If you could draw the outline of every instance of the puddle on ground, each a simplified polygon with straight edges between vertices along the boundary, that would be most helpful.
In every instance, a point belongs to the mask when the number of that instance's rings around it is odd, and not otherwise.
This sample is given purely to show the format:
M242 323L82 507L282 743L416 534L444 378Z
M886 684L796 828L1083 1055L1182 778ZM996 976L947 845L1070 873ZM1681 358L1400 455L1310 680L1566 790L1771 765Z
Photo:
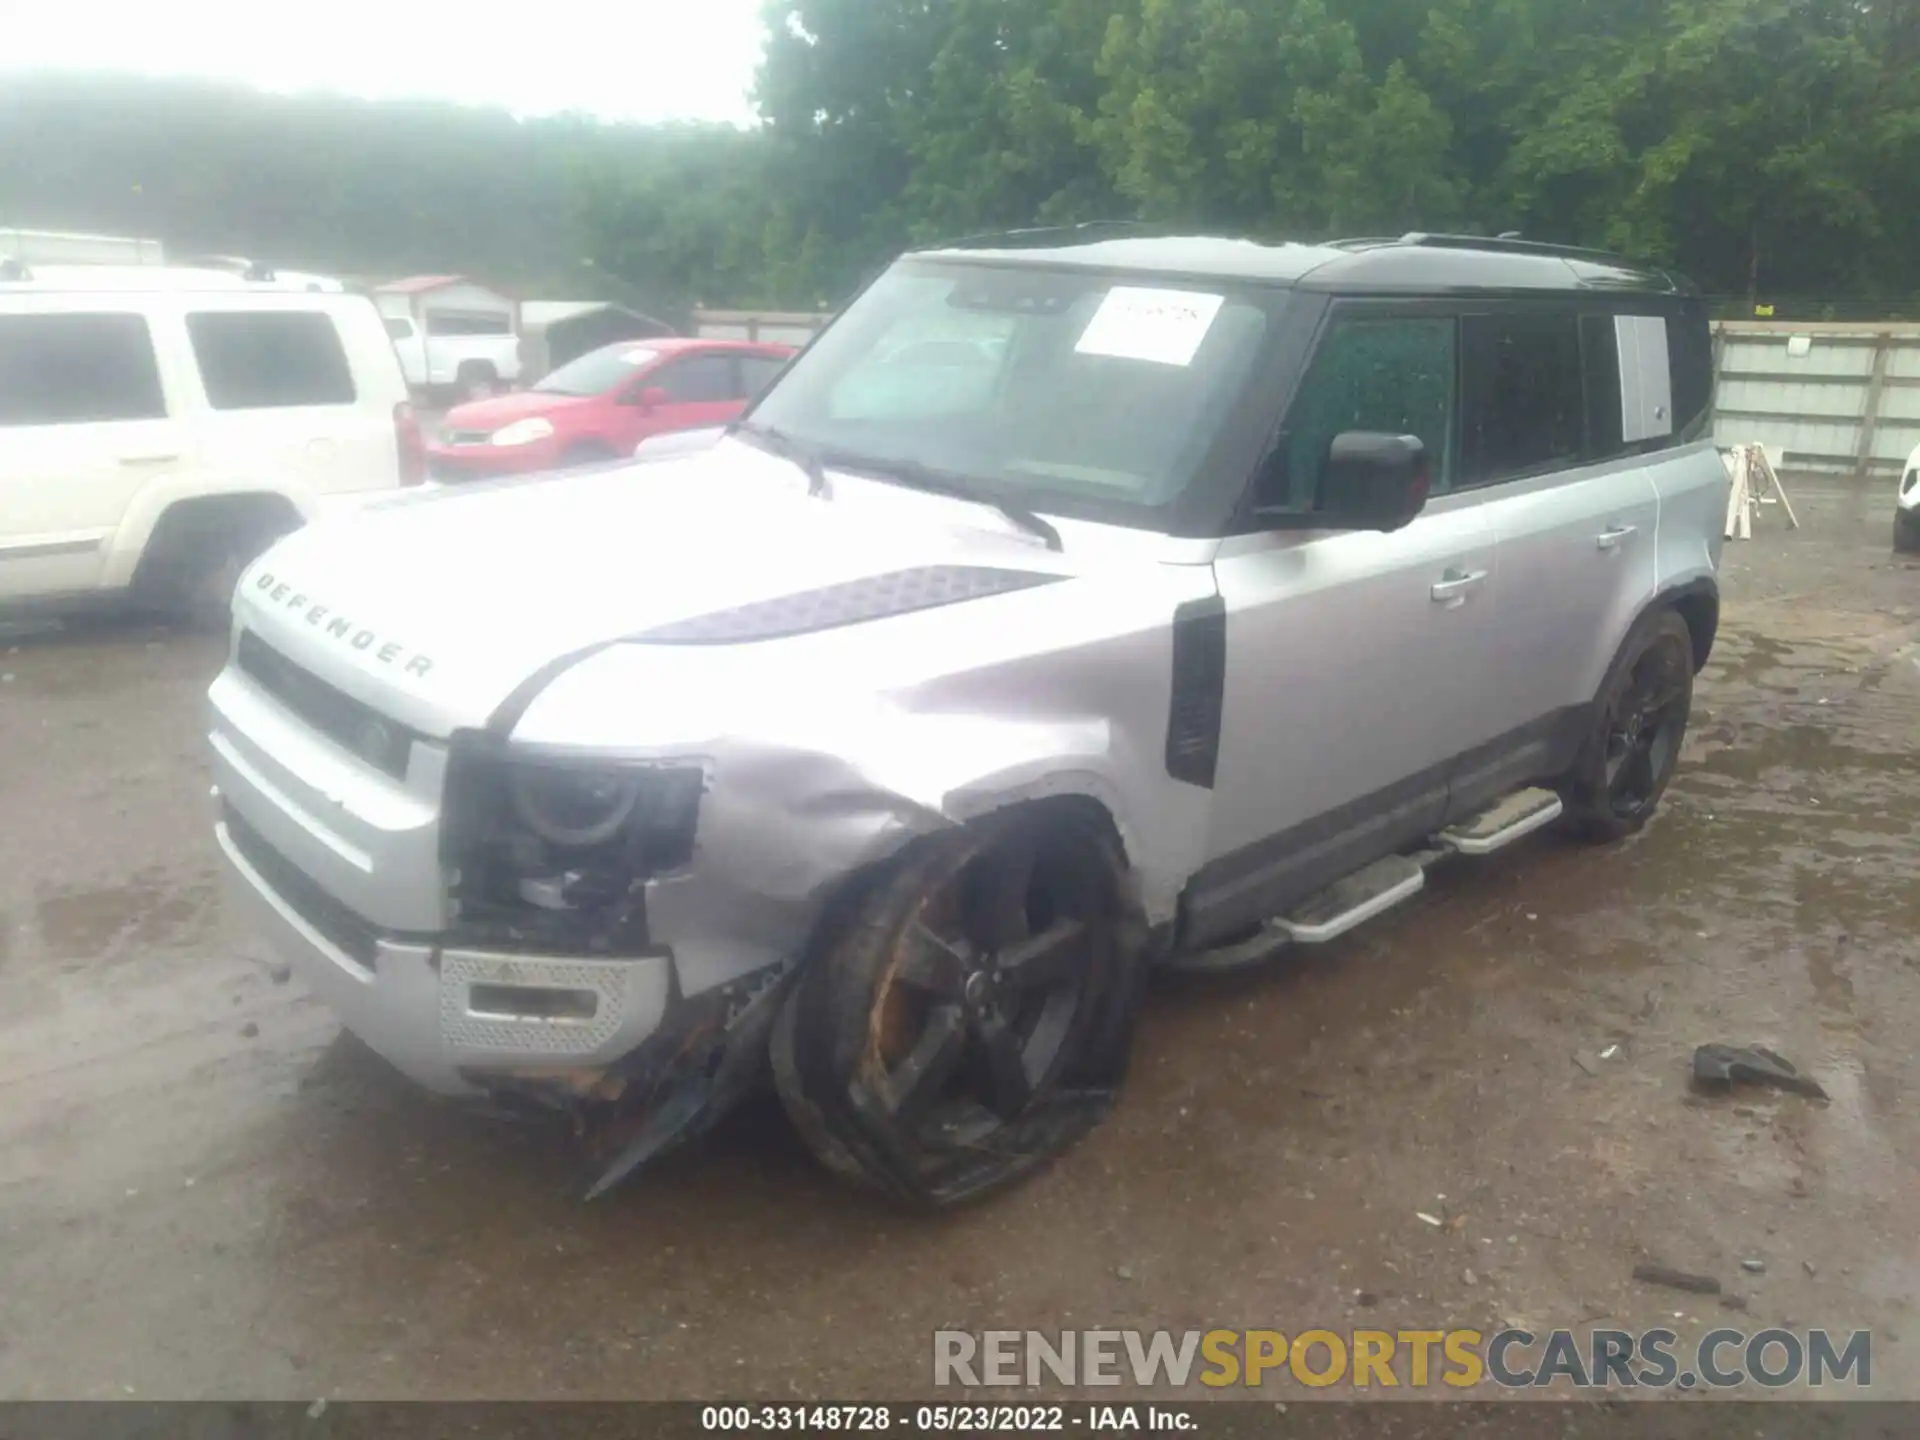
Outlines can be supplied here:
M128 946L147 948L174 945L211 931L218 888L210 884L183 885L163 872L149 869L120 886L40 892L35 914L42 951L61 960L107 959Z

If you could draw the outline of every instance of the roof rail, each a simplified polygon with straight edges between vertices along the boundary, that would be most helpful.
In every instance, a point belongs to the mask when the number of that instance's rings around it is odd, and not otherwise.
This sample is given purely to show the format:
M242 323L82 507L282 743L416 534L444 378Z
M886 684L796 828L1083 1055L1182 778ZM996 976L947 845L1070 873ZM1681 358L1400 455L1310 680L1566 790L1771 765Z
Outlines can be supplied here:
M915 252L979 245L989 241L999 242L1003 248L1018 248L1029 245L1042 245L1069 237L1082 237L1104 232L1132 232L1160 228L1148 222L1124 220L1097 220L1068 225L1027 227L996 231L985 231L912 247Z
M1433 248L1470 249L1571 258L1600 258L1619 260L1625 258L1612 251L1522 239L1517 232L1506 232L1492 237L1440 233L1410 232L1398 238L1395 243Z

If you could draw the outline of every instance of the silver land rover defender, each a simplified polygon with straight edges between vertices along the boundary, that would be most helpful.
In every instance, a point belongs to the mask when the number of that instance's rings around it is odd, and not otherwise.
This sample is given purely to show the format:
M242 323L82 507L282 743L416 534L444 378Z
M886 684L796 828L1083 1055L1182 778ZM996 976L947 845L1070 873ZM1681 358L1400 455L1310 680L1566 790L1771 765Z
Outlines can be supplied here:
M1675 770L1696 673L1713 645L1727 475L1706 433L1713 381L1706 309L1680 280L1597 252L1431 234L1313 246L1070 231L908 254L861 294L717 445L661 462L400 497L285 538L241 578L230 662L210 692L219 841L241 894L299 973L376 1052L432 1090L558 1107L604 1138L596 1192L700 1129L768 1073L804 1138L828 1166L913 1202L951 1204L1015 1179L1086 1134L1115 1101L1148 968L1229 969L1332 938L1419 891L1432 863L1490 852L1553 821L1605 842L1643 825Z

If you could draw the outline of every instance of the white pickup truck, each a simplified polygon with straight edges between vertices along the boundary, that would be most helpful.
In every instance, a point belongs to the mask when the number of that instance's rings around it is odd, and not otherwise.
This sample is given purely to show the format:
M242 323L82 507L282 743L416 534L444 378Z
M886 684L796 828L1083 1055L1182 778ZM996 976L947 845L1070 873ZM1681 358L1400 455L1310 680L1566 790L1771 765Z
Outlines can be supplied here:
M464 400L484 397L520 378L521 364L516 303L459 277L422 277L381 287L374 296L410 389L453 394Z

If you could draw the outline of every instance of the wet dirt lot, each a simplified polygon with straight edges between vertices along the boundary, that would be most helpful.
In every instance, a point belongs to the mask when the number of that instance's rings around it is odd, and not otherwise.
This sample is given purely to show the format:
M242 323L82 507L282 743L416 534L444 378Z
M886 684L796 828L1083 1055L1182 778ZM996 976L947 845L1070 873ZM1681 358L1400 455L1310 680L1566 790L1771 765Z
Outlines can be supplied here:
M1588 851L1549 837L1436 872L1425 896L1332 947L1237 980L1161 986L1142 1028L1135 1071L1119 1113L1075 1154L1012 1195L938 1222L903 1217L838 1186L814 1166L770 1103L739 1116L711 1141L591 1208L563 1139L471 1116L417 1095L348 1039L223 911L208 824L199 704L220 646L120 624L0 644L0 1397L903 1397L927 1393L935 1328L1616 1326L1873 1328L1875 1392L1920 1398L1920 567L1890 555L1887 494L1790 480L1803 531L1769 511L1754 542L1728 545L1727 608L1679 780L1649 831L1615 850ZM1688 1093L1688 1055L1708 1040L1769 1044L1818 1077L1831 1104L1763 1092L1710 1102ZM1632 1281L1646 1260L1718 1276L1749 1308Z

